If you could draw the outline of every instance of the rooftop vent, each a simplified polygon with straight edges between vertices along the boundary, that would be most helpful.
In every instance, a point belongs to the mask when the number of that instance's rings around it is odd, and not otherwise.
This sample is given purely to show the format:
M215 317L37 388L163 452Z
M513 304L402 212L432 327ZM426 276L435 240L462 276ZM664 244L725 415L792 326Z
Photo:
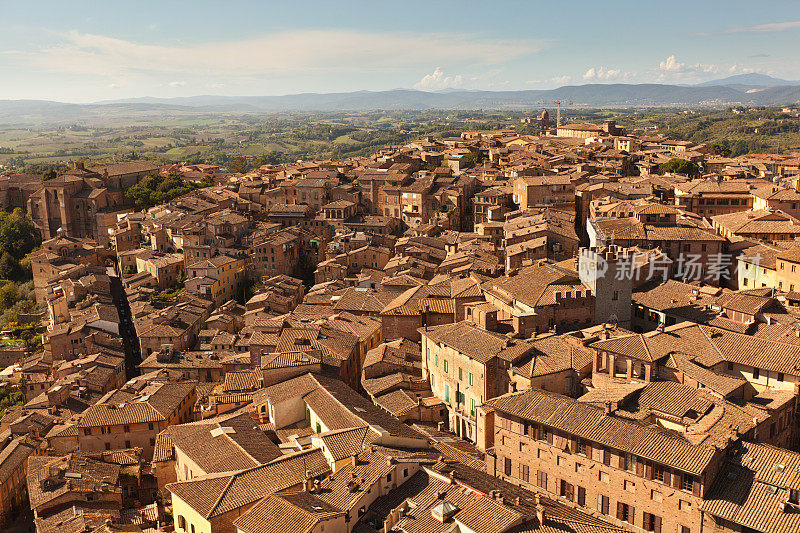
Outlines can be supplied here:
M457 506L450 502L446 501L442 501L431 509L431 515L433 518L441 523L444 523L454 516L459 510Z

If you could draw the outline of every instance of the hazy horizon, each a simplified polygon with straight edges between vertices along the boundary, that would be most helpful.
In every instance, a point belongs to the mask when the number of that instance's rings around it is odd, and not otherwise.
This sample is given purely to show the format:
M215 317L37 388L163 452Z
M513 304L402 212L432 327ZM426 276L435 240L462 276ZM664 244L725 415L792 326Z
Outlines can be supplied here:
M344 7L314 0L300 4L236 1L226 2L223 13L214 2L142 2L135 5L101 4L80 0L66 4L50 0L6 5L0 29L0 79L14 81L0 84L0 99L27 99L82 103L145 97L164 98L208 95L231 96L277 96L294 94L389 90L400 87L431 91L446 89L481 90L539 90L590 83L641 83L694 84L735 74L758 72L785 79L800 79L800 61L794 53L800 43L800 5L795 2L770 2L769 8L740 0L720 4L679 1L667 12L645 2L616 2L613 8L582 0L569 7L513 1L490 11L481 2L407 2L403 7L355 1Z

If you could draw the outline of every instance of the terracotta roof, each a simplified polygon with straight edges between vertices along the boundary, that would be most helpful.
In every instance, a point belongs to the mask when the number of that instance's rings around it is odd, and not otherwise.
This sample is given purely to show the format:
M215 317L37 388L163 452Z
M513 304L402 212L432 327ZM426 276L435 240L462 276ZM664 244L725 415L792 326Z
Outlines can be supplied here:
M316 530L319 522L343 515L342 511L314 495L303 492L295 492L269 496L263 499L237 519L233 523L241 533L284 533L288 532L307 533Z
M182 402L194 394L196 383L190 382L178 383L154 384L143 390L144 393L136 397L118 403L114 402L104 402L93 405L83 413L78 424L78 428L152 422L167 420L179 407Z
M314 477L329 473L329 467L322 451L318 449L312 449L277 458L269 463L233 473L207 475L189 480L169 484L165 487L175 496L181 499L204 518L209 519L243 507L259 500L270 494L296 486L304 481L308 472Z
M792 533L800 531L800 514L795 507L787 503L790 490L800 491L800 454L787 450L766 445L740 441L728 456L700 507L702 511L754 530L772 533Z
M352 456L360 452L365 444L368 444L369 430L365 425L361 427L349 428L320 433L316 435L322 442L331 455L334 461L338 461Z
M603 445L665 464L686 472L699 475L709 466L718 452L713 447L692 445L682 438L653 428L606 415L602 410L565 396L536 389L532 389L524 392L508 394L485 401L484 406L545 425Z
M495 357L501 357L512 361L524 353L534 350L532 344L517 340L498 333L491 332L480 328L472 322L462 321L457 323L420 328L420 333L432 341L443 344L481 363L485 363Z
M178 449L207 474L245 469L264 464L282 456L280 450L262 431L255 429L253 420L247 412L231 416L225 416L205 421L171 426L157 436L156 449L153 462L168 460L173 457L172 449Z

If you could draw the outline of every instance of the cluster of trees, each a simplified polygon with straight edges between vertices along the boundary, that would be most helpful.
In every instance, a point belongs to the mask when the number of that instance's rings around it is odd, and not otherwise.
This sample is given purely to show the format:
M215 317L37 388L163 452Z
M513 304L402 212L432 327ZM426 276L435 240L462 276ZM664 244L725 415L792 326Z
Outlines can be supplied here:
M149 175L142 179L136 184L131 187L125 192L125 196L134 200L137 208L142 209L146 209L162 203L168 202L174 198L193 191L199 188L210 185L210 183L197 183L186 181L178 176L169 176L165 178L158 175Z
M9 388L0 390L0 417L4 414L6 409L11 406L22 405L24 402L24 395L20 388L14 389Z
M14 328L20 331L15 331L15 336L27 342L32 341L33 337L40 336L36 331L35 325L32 327L22 327L18 326L19 319L18 318L19 313L34 313L41 310L42 306L36 303L33 283L31 280L23 283L19 282L8 282L0 288L0 325L4 329Z
M10 212L0 209L0 278L10 280L20 281L32 278L30 260L30 253L41 244L41 236L31 220L19 207Z
M659 170L661 174L672 173L690 176L695 176L699 175L699 169L698 165L688 160L677 158L673 158L659 166Z

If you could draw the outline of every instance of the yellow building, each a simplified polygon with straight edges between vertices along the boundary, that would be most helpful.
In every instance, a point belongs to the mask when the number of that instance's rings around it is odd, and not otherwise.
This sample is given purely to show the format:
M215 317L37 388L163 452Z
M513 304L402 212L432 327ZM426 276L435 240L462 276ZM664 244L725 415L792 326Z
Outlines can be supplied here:
M246 266L247 262L247 257L233 257L225 255L219 255L192 264L187 267L187 279L184 286L189 290L198 293L205 297L214 301L217 306L225 302L234 298L243 290L247 280Z

